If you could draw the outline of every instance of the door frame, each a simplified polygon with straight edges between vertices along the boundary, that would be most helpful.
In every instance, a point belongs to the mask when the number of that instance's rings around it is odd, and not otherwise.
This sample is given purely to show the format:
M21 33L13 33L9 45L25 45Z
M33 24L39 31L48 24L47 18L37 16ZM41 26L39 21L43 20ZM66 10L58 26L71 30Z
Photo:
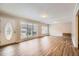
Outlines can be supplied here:
M79 48L79 9L76 15L77 18L75 19L78 20L78 24L77 22L78 28L78 50Z

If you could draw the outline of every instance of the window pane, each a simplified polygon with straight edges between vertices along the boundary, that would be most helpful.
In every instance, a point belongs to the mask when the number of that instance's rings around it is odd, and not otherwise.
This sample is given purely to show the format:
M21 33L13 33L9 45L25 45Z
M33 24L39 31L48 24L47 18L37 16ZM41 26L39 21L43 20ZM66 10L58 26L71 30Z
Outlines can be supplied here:
M37 36L38 34L38 28L37 24L33 24L33 33L32 31L33 36Z
M42 26L42 34L44 35L48 35L48 26Z
M27 37L27 23L25 22L21 22L21 39L26 39Z
M27 26L27 33L28 37L32 37L32 24L29 23Z

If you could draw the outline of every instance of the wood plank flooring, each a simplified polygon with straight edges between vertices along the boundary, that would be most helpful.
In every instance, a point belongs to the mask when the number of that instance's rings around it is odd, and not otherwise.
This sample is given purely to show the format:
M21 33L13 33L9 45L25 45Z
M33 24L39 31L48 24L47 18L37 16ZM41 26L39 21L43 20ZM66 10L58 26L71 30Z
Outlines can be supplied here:
M74 48L73 46L70 38L62 37L57 37L47 36L45 37L39 38L27 41L17 44L11 45L1 48L0 49L0 56L78 56L78 51L79 53L78 49Z

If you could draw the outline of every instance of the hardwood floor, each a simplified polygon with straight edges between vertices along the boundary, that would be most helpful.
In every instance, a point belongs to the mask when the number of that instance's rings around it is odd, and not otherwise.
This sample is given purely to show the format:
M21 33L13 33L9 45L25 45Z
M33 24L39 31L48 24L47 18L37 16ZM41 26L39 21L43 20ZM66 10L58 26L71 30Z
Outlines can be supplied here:
M39 38L27 41L17 44L11 45L1 48L0 49L0 55L3 56L8 56L6 55L11 56L13 56L11 55L16 56L78 56L78 51L79 53L78 49L74 48L72 44L71 39L64 37L57 37L45 36L47 37Z

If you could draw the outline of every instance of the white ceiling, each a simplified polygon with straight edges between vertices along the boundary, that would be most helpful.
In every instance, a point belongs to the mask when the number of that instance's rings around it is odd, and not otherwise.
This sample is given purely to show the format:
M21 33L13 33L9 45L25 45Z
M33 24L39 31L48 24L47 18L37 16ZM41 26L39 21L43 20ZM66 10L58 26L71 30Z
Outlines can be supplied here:
M50 4L46 3L42 3L38 4L40 3L32 4L34 3L29 4L25 3L24 5L24 3L22 4L18 3L20 4L17 3L15 4L0 4L0 8L5 11L14 15L24 17L29 18L33 20L41 21L42 22L51 24L55 22L70 22L72 19L72 17L74 10L76 4L74 3L68 3L70 4L66 3L62 3L64 4L58 3L48 3ZM44 16L44 14L48 16L48 17L45 18L41 17L43 14Z

